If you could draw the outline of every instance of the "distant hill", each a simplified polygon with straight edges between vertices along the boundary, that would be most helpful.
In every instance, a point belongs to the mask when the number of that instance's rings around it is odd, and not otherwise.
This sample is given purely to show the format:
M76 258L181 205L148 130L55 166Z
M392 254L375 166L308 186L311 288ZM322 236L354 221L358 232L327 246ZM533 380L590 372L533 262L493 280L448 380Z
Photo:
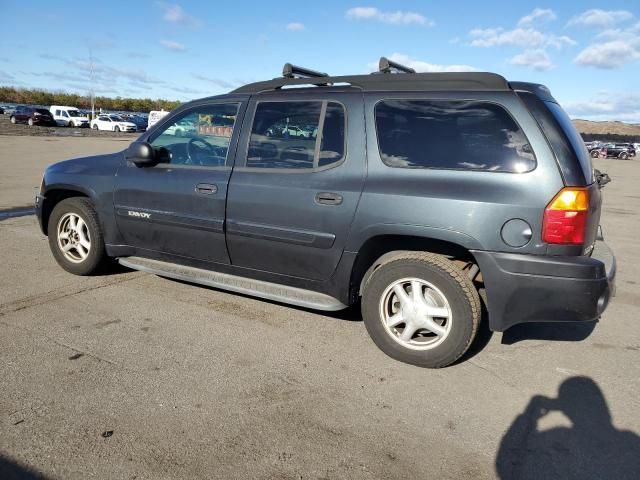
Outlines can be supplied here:
M606 140L634 142L640 142L640 124L633 124L614 121L593 121L577 119L572 122L586 141L593 140Z

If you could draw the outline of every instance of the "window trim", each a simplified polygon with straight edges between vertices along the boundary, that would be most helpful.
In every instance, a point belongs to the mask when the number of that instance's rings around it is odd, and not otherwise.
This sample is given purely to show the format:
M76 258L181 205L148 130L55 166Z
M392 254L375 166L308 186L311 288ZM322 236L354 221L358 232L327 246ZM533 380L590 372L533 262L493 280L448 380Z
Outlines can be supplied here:
M495 105L503 110L519 128L530 146L531 143L524 130L520 124L505 105L493 100L489 100L468 98L463 99L457 98L446 98L393 97L378 99L373 105L373 121L378 155L384 167L399 170L406 170L410 171L421 170L454 171L499 174L511 174L522 175L534 172L538 167L538 159L532 147L532 153L534 157L534 166L529 170L523 172L507 171L499 171L483 169L459 168L425 167L400 167L388 165L383 159L383 154L380 145L380 137L378 133L378 129L376 113L377 108L380 103L388 101L413 101L436 102L478 102Z
M313 173L328 170L339 167L345 162L348 155L347 147L348 143L348 111L345 104L339 100L324 98L306 98L302 99L268 100L257 100L252 110L250 121L247 125L249 129L246 142L245 142L240 153L242 154L241 165L235 167L234 170L250 173L274 173L297 174ZM317 157L314 150L314 168L276 168L248 167L246 166L250 141L256 113L260 103L304 103L321 102L321 115L319 119L318 133L316 139L316 148L318 153ZM335 103L340 105L343 111L344 123L343 155L339 161L323 166L317 166L319 159L319 151L322 138L320 134L324 129L324 122L326 115L326 108L329 103Z
M229 139L229 144L224 165L215 166L180 164L175 164L163 162L155 164L150 168L173 169L185 169L212 170L223 171L230 170L234 167L229 164L230 157L234 136L239 135L236 131L242 125L238 126L238 121L240 118L242 101L223 101L212 103L205 103L188 108L173 116L167 115L161 119L167 121L162 123L143 140L150 144L161 135L169 127L177 123L176 121L170 119L178 117L182 119L193 112L204 108L208 108L220 105L236 105L237 109L231 137Z

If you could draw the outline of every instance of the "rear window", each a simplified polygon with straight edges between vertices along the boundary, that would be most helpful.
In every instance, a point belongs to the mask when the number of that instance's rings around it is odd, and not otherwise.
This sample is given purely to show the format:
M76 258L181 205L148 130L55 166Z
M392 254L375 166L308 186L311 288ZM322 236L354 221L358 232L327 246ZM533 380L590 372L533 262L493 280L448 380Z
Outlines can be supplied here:
M493 103L478 101L405 100L385 100L377 104L375 114L379 148L383 162L390 167L409 168L457 169L517 173L527 172L536 168L536 159L526 137L518 125L503 107Z
M592 181L593 173L591 158L582 138L574 126L571 120L565 111L561 108L559 104L545 100L545 103L564 132L571 145L577 157L583 172L585 178Z

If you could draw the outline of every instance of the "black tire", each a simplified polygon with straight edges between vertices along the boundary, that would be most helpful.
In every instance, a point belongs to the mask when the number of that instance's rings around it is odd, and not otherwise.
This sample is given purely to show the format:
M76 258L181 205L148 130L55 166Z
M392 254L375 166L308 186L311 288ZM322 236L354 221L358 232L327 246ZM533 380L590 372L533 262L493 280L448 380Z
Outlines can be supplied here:
M31 118L29 118L27 122L29 126L33 126L34 124L33 119Z
M92 128L95 130L98 130L99 128L97 124L94 124Z
M10 117L10 121L12 124L16 124L16 118L13 116Z
M594 158L599 158L599 152L594 150L594 151L591 152L591 157Z
M481 318L481 305L479 295L472 282L454 263L439 255L423 252L408 252L391 258L379 266L371 275L364 286L362 298L362 313L365 326L372 339L381 350L391 357L402 362L428 368L440 368L452 364L466 352L476 335ZM384 324L381 311L381 303L386 290L395 282L407 278L416 278L428 283L440 290L449 304L451 315L450 329L442 342L428 349L416 350L404 345L396 340Z
M73 122L71 121L69 121L67 126L71 128L75 128L75 126Z
M629 156L628 157L628 153L624 152L623 152L621 153L620 153L619 157L620 159L627 160Z
M120 130L119 126L116 125L114 128L114 131L118 133L120 132Z
M59 202L53 209L48 222L48 238L50 248L57 263L65 270L76 275L90 275L97 272L107 261L103 237L97 215L90 200L80 197L72 197ZM77 215L83 220L87 227L91 246L85 259L77 263L67 259L59 244L58 237L58 224L63 217L70 213Z

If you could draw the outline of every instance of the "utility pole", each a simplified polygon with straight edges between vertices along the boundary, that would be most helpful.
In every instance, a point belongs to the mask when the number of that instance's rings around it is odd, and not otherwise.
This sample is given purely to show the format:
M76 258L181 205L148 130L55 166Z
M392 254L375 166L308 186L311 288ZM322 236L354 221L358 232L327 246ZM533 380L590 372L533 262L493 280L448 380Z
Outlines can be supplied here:
M91 114L92 121L95 117L95 93L94 84L95 80L94 73L94 64L91 46L88 46L89 52L89 72L90 92Z

